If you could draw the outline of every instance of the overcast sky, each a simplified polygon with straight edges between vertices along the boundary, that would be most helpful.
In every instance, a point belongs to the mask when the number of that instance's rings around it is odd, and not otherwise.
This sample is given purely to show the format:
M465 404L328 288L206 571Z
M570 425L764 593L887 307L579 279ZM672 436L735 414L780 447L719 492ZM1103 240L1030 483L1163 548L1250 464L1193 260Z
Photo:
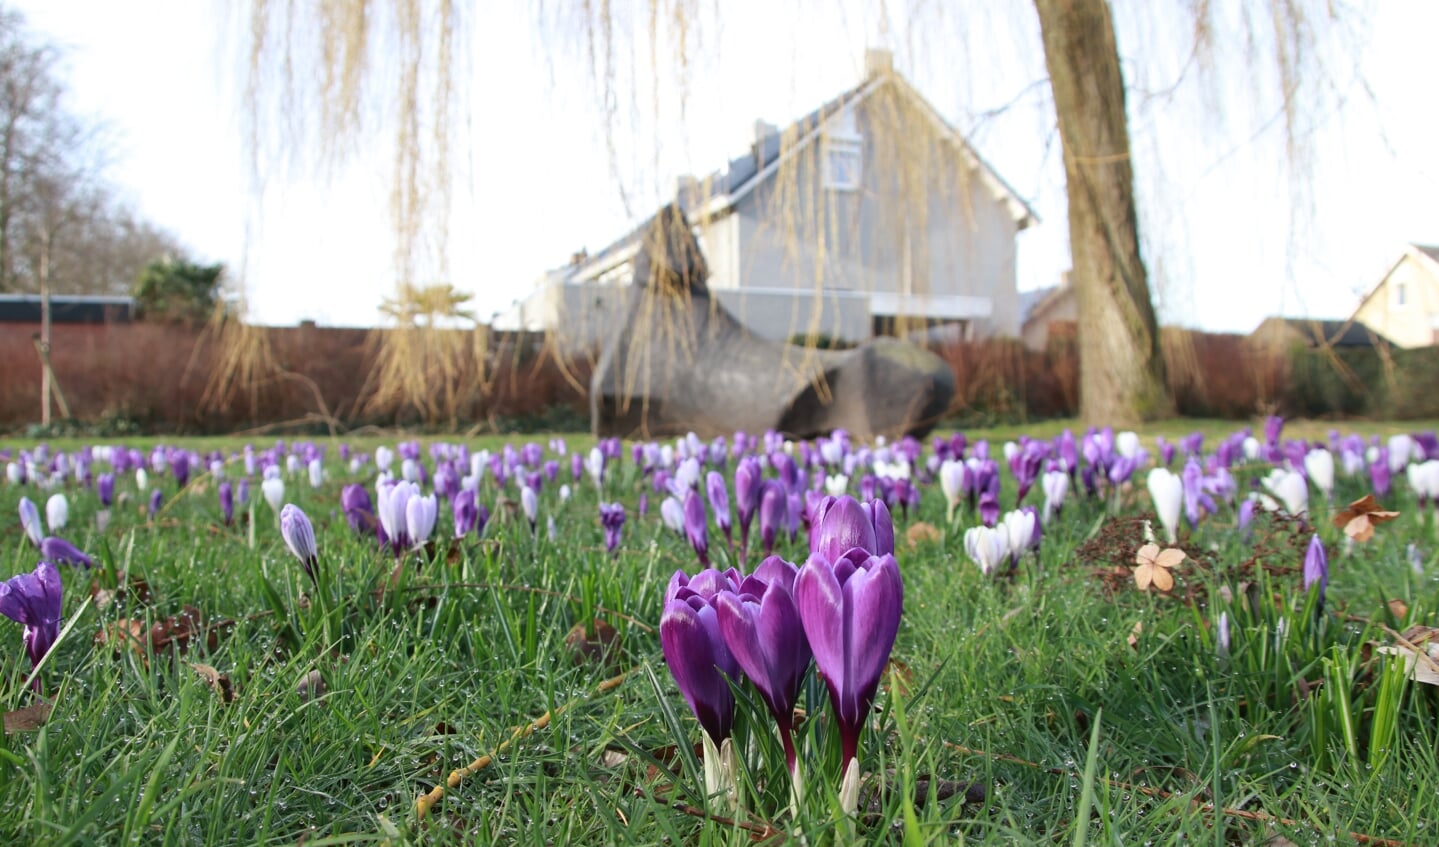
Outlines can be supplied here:
M1036 209L1044 223L1020 236L1020 288L1049 286L1068 265L1062 174L1048 109L1034 13L1023 2L996 23L988 9L935 37L940 27L882 20L864 4L799 3L789 12L769 2L729 2L693 67L683 120L671 91L641 79L640 96L622 112L617 177L587 67L574 51L555 45L526 3L483 3L474 20L468 135L462 142L451 227L451 270L456 287L474 292L481 317L504 309L542 273L582 247L596 250L654 210L681 172L708 173L747 147L756 117L784 124L858 82L867 45L895 46L898 67ZM1344 318L1409 241L1439 242L1439 156L1434 156L1439 120L1431 89L1439 74L1430 41L1439 28L1439 3L1411 0L1376 3L1352 33L1363 42L1355 67L1327 67L1327 105L1300 116L1314 165L1295 203L1281 125L1265 107L1247 107L1254 88L1276 90L1263 71L1221 73L1219 85L1198 85L1173 21L1135 18L1152 12L1141 0L1115 0L1131 106L1147 254L1164 321L1219 331L1249 331L1269 314ZM24 0L18 3L35 31L67 49L65 69L77 111L103 120L111 129L113 176L142 213L172 231L202 259L225 262L242 276L254 318L283 325L308 317L330 325L370 325L393 282L388 197L390 174L385 128L349 169L329 180L272 181L261 201L253 188L240 117L243 70L233 4L208 0ZM1244 68L1236 51L1219 51L1220 68ZM651 90L660 90L661 116L646 114ZM632 60L645 78L648 57Z

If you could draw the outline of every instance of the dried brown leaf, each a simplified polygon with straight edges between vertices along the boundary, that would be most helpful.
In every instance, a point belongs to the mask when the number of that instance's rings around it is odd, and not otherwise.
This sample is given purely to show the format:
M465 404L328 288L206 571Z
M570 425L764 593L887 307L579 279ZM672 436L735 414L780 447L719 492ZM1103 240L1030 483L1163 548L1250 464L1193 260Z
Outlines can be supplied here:
M908 546L914 548L926 544L938 543L942 537L940 531L932 525L923 521L915 523L909 527L905 534Z
M590 625L576 623L567 634L565 640L566 646L570 649L574 663L599 662L612 664L617 660L618 633L612 625L601 619L594 619Z
M18 732L36 731L46 723L54 705L45 701L41 701L29 706L4 713L3 718L3 729L5 734L12 734Z
M236 696L233 686L227 675L220 672L211 665L200 663L191 663L190 667L220 696L222 702L227 703L233 702Z

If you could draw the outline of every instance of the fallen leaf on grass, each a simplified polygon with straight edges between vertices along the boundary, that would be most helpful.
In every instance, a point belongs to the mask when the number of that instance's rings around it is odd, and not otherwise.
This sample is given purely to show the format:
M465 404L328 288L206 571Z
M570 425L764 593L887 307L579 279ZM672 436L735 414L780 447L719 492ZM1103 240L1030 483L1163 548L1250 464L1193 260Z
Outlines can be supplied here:
M565 640L566 645L570 650L575 663L602 662L613 664L617 657L618 633L612 625L601 619L596 619L588 626L583 623L576 623L567 634Z
M938 543L941 539L941 534L939 530L929 523L923 522L916 522L906 532L906 539L909 547L914 548L927 543Z
M1143 631L1143 625L1142 621L1136 621L1131 631L1127 637L1127 642L1130 648L1137 651L1139 638Z
M1174 581L1171 569L1182 562L1187 557L1183 551L1175 548L1160 549L1157 544L1150 543L1143 546L1136 552L1136 561L1138 565L1134 570L1135 583L1141 591L1146 591L1152 586L1162 592L1168 592L1174 587Z
M1353 501L1341 512L1334 516L1333 521L1334 526L1343 529L1347 536L1358 542L1364 542L1371 539L1376 525L1396 519L1401 514L1396 511L1387 511L1382 509L1371 493L1358 500Z
M203 636L205 649L212 651L217 648L220 636L233 628L234 621L226 619L206 625L198 608L186 604L179 614L159 620L147 629L143 621L138 619L120 619L102 629L95 637L95 644L114 644L119 648L127 647L135 650L144 661L148 649L157 654L170 651L177 655L185 655L197 638Z
M138 577L122 578L120 583L114 589L102 588L98 580L92 581L89 592L97 608L104 609L113 604L133 602L137 606L149 605L153 595L147 581Z
M220 672L211 665L200 663L191 663L190 667L219 695L223 703L233 702L236 696L233 686L227 675Z
M6 712L3 716L3 729L5 734L10 734L18 732L36 731L44 725L51 713L53 706L50 702L40 701L30 706Z
M882 679L885 690L893 696L909 697L912 692L914 673L904 662L891 658Z
M1431 686L1439 686L1439 641L1433 640L1439 632L1439 628L1420 626L1413 626L1404 631L1403 637L1407 644L1387 644L1379 649L1380 653L1400 657L1409 673L1409 679Z

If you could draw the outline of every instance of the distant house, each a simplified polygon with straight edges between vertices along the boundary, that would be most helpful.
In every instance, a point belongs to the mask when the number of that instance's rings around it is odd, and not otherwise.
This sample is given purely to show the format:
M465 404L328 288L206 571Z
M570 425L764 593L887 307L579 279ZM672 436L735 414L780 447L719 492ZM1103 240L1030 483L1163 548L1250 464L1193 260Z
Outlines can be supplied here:
M1016 283L1016 235L1037 221L1034 212L893 67L888 51L869 51L864 81L784 129L759 122L751 148L708 177L678 179L676 197L693 225L709 265L711 294L754 334L775 340L810 334L834 341L858 341L875 334L936 330L935 336L1019 335L1020 307ZM568 265L545 275L518 309L523 329L559 331L568 348L590 348L615 330L642 225L594 254L577 253Z
M108 296L52 295L50 299L51 318L52 324L91 324L128 323L133 319L134 301L130 297ZM0 325L32 325L38 331L42 318L41 296L29 294L0 294Z
M1299 344L1312 348L1324 347L1345 348L1386 346L1392 344L1389 340L1357 320L1324 320L1297 318L1272 317L1263 321L1249 336L1250 342L1271 349L1285 349Z
M1354 314L1354 318L1382 334L1399 347L1408 348L1439 344L1439 247L1409 244L1399 258L1362 301Z
M1046 350L1051 342L1058 340L1073 340L1077 333L1077 301L1067 273L1062 276L1059 285L1020 293L1021 322L1020 337L1027 348L1037 351Z

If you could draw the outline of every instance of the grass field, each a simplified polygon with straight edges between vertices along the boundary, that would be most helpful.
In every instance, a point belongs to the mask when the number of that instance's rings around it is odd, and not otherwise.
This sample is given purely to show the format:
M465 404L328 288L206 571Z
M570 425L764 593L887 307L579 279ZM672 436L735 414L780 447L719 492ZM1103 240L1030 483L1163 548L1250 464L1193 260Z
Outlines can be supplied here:
M927 441L908 469L918 505L891 508L904 603L897 639L861 736L856 814L841 811L841 751L825 682L811 668L799 693L797 739L805 792L794 802L775 724L750 682L733 680L736 807L723 793L707 796L702 731L666 666L659 629L672 573L701 568L686 536L665 526L655 479L625 445L598 487L585 472L573 478L570 454L588 455L593 439L569 435L564 456L545 437L506 467L499 439L467 442L498 457L506 482L486 466L477 497L492 515L482 533L455 540L450 506L442 497L432 544L397 554L347 522L341 488L359 482L376 499L375 449L395 439L350 441L353 470L335 442L256 442L249 499L226 525L217 493L221 480L236 486L246 473L241 440L132 441L148 478L142 492L132 468L118 472L104 530L98 493L74 472L80 442L53 442L29 475L52 476L56 453L67 453L55 483L0 483L0 578L33 572L40 558L17 519L20 500L68 499L62 537L95 558L95 567L58 566L64 589L60 637L32 679L19 625L0 618L0 710L9 712L0 752L0 832L12 844L506 844L979 843L1439 844L1439 700L1387 648L1422 643L1439 605L1436 520L1401 467L1379 502L1400 514L1363 543L1348 543L1333 514L1376 487L1368 470L1338 474L1330 499L1310 478L1306 519L1263 511L1241 532L1237 507L1286 452L1233 462L1234 499L1220 489L1196 527L1180 521L1172 591L1139 590L1132 570L1155 509L1145 479L1158 457L1152 434L1175 438L1193 428L1176 423L1141 439L1149 457L1128 480L1087 496L1078 474L1060 513L1044 522L1039 548L987 575L970 559L962 536L981 519L965 497L950 521ZM266 462L275 462L284 498L310 516L318 553L313 581L286 545L260 482ZM1018 488L1000 446L1020 430L969 433L968 457L983 438L1000 470L999 504L1013 510ZM898 458L848 447L849 493L859 497L865 473L900 475ZM715 568L755 566L727 546L710 507L706 538ZM1328 551L1327 588L1305 587L1304 560L1316 532ZM607 552L598 504L618 501L628 513L616 553ZM417 449L432 490L440 452L464 475L469 463L427 442ZM812 552L804 526L792 541L782 532L775 553L802 565ZM1327 445L1327 423L1289 425L1283 436ZM826 457L795 448L799 468L823 485ZM1062 423L1028 428L1050 462ZM1206 461L1232 426L1204 423ZM535 529L526 517L520 484L539 486ZM196 454L183 487L173 471L176 451ZM320 457L324 478L312 486L307 463L287 456ZM0 442L10 462L37 445ZM112 470L100 450L88 466L92 478ZM1412 427L1378 424L1357 431L1387 436ZM735 457L721 467L734 504ZM1046 495L1037 482L1024 503L1042 507ZM215 451L221 476L203 471Z

